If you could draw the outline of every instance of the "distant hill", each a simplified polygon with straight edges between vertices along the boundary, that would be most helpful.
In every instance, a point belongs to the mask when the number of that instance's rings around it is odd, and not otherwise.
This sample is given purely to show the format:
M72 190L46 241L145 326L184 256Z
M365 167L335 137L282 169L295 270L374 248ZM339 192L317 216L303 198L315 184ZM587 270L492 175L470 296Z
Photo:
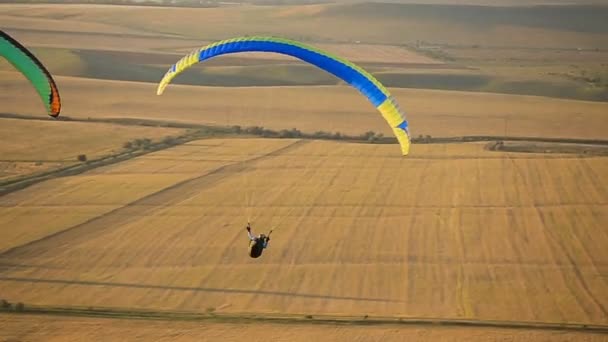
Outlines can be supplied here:
M593 33L608 33L608 6L598 5L555 5L506 7L471 5L440 5L385 3L359 3L350 5L336 6L328 6L324 13L324 15L360 18L383 18L422 21L488 28L500 26L519 26Z

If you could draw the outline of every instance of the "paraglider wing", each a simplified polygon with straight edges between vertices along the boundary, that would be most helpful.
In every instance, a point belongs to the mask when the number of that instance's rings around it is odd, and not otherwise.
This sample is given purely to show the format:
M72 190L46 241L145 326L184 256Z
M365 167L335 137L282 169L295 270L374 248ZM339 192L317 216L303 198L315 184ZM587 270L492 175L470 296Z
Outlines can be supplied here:
M60 97L54 80L46 69L34 55L18 42L0 29L0 55L5 58L17 69L26 76L33 85L46 106L47 112L50 116L55 117L59 115L61 107Z
M401 110L386 88L373 76L358 66L344 59L337 57L308 45L291 40L281 38L253 36L254 37L242 37L219 41L194 51L181 59L169 69L160 82L156 93L160 96L174 77L191 66L220 55L244 52L269 52L289 55L314 65L330 73L343 80L361 92L379 111L391 127L401 146L402 154L406 156L409 152L410 142L408 124Z

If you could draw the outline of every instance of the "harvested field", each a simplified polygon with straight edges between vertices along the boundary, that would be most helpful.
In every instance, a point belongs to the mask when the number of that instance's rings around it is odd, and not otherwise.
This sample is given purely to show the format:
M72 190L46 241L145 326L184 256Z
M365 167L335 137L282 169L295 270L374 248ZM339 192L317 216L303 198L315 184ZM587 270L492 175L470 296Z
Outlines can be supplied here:
M358 340L386 342L410 340L421 341L494 341L498 340L519 341L541 341L549 340L557 342L567 341L594 342L605 341L605 336L601 335L552 331L523 331L504 329L421 327L382 326L378 327L360 326L292 325L278 324L227 324L192 322L149 321L50 317L27 315L12 316L0 314L0 323L3 327L0 338L10 340L28 341L51 340L82 340L107 341L126 340L183 341L242 341L281 341L306 342L312 339L338 341L349 341Z
M72 122L58 121L50 118L46 121L41 114L41 120L1 119L0 134L4 139L0 151L3 160L68 161L75 160L78 154L84 153L93 158L103 156L122 149L124 143L137 138L148 138L152 140L159 140L167 136L182 134L186 130L176 128L125 126L101 123Z
M12 160L10 161L6 160L0 161L0 180L5 180L49 170L76 163L76 157L74 160L66 161L27 161L16 161Z
M415 144L407 158L401 157L398 145L288 139L265 139L234 135L197 140L120 162L82 164L84 173L46 180L0 197L0 300L25 303L25 313L0 313L0 340L256 340L484 341L497 340L604 341L608 327L608 160L602 147L582 153L578 145L558 145L560 138L608 140L608 102L575 101L536 96L501 95L488 92L528 94L602 101L606 99L607 6L530 6L521 0L492 0L493 6L456 6L448 4L340 3L295 6L245 5L198 9L130 6L0 4L1 28L32 49L55 77L63 100L62 116L76 121L0 119L4 144L0 151L0 180L7 184L12 176L28 183L25 175L70 165L80 153L92 159L123 151L124 143L137 138L160 139L193 131L84 122L88 118L137 124L130 119L227 126L261 126L275 130L296 128L306 133L322 131L358 135L370 130L392 136L389 126L361 94L326 73L284 56L251 53L218 58L179 76L162 97L156 95L157 81L183 53L212 41L247 34L275 35L299 40L349 59L378 76L405 110L414 137L425 136L430 144ZM45 117L43 106L30 83L4 61L0 61L0 113ZM490 151L484 147L495 142L441 144L429 137L460 137L472 135L526 137L525 141L501 143L502 151ZM259 260L247 257L246 221L252 221L255 234L275 228L270 245ZM533 137L556 139L549 143Z
M273 146L285 144L284 141L268 141L257 144L257 151L246 150L238 154L242 147L248 145L246 140L227 145L223 148L217 146L214 152L222 154L214 158L213 154L202 153L195 157L190 156L193 147L183 146L172 149L173 153L183 153L182 160L178 156L166 157L167 152L161 151L125 162L110 167L112 171L103 172L104 168L91 171L81 176L61 178L44 182L23 190L0 198L0 226L3 230L3 238L0 242L0 252L19 246L80 224L94 218L105 214L188 179L199 176L222 166L229 162L247 158L251 154L265 151L264 145ZM203 150L204 142L196 149ZM218 145L226 143L219 140Z
M41 120L1 119L0 134L3 138L3 142L0 148L0 181L11 178L77 163L77 157L82 154L86 155L89 160L116 153L122 150L125 143L136 139L146 138L156 141L168 136L177 136L183 134L186 130L182 129L168 128L125 126L97 123L60 122L52 119L44 120L46 113L40 113ZM43 106L38 103L33 103L32 107ZM29 103L38 101L37 97Z
M101 180L132 182L136 177L159 189L138 200L143 194L123 186L105 186L104 198L94 191L67 193L54 190L61 185L48 182L1 198L5 221L10 213L48 206L65 213L83 202L117 208L91 214L77 226L66 217L53 231L70 230L18 247L24 240L6 239L15 247L0 254L0 290L8 301L44 305L70 305L204 311L210 308L219 312L257 312L311 314L335 314L511 320L607 324L606 257L608 201L607 158L485 152L483 144L419 145L408 158L399 157L398 146L287 140L212 139L194 142L80 176L66 178L65 182L100 184ZM247 239L243 227L249 216L256 232L276 226L270 249L257 261L246 256ZM12 230L28 231L32 218L22 222ZM168 188L167 179L184 180ZM179 163L185 163L191 171L185 174ZM220 168L208 168L214 159ZM46 193L58 193L49 199Z
M346 86L290 87L239 87L231 88L170 85L162 96L156 96L156 84L93 80L58 76L65 105L62 115L83 118L139 118L209 124L251 126L255 125L275 129L289 129L293 127L309 132L321 130L355 135L370 130L390 135L390 128L369 102L355 90ZM408 116L414 135L451 136L474 135L498 135L601 139L608 139L608 103L554 99L542 97L415 89L390 89ZM36 96L30 85L24 81L10 84L0 96L7 112L22 114L38 113L42 105L30 99Z
M55 74L59 75L146 82L156 82L179 55L212 41L247 34L277 35L307 42L370 68L389 67L400 70L384 70L382 81L392 87L457 90L546 96L584 100L607 101L608 93L605 82L606 69L604 65L607 27L604 23L605 6L567 6L514 7L389 4L330 4L306 6L243 6L199 9L121 6L2 5L7 14L0 15L7 30L31 48L68 48L76 55L87 54L85 69L78 69L80 63L74 63L74 71L55 66L61 58L46 58ZM248 68L228 73L213 68L219 65L242 65L295 62L285 57L268 54L239 54L239 58L221 58L207 64L206 77L191 71L181 78L185 83L209 86L250 86L333 85L332 81L318 75L308 78L302 77L313 72L309 69L285 70L278 68L272 71ZM450 73L432 74L438 68L442 71L473 70L470 75L457 77ZM125 55L115 60L106 60L107 55L97 53L103 50ZM149 53L143 59L132 62L127 52ZM554 66L558 71L539 72L538 64ZM159 60L171 59L170 63L146 62L150 59ZM424 70L425 74L412 75L411 70ZM494 65L502 66L503 70L493 70Z

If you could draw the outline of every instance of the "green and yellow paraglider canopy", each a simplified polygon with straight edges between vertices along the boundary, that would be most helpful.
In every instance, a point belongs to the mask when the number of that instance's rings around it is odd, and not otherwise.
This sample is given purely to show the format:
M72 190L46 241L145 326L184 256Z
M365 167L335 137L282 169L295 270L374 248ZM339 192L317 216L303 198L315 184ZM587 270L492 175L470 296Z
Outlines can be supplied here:
M31 82L42 99L50 116L55 117L59 115L61 108L61 103L59 94L55 82L47 70L34 55L17 41L1 30L0 31L0 55L5 58Z
M250 37L240 37L219 41L196 50L185 56L170 68L159 83L157 94L161 95L173 78L183 71L196 64L220 55L244 52L267 52L288 55L309 63L332 74L346 82L361 92L378 110L391 127L401 146L402 155L409 154L410 143L408 123L404 115L396 102L385 87L373 76L358 66L349 61L300 42L282 38L259 36Z

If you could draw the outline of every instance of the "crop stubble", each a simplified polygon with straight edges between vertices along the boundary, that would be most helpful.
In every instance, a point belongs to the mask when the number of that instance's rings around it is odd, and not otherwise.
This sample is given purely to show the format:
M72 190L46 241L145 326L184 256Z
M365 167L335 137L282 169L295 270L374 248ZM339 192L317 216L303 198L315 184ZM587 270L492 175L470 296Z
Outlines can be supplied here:
M40 113L40 120L1 119L0 134L3 138L3 143L0 147L0 179L5 180L78 163L77 157L84 154L89 160L106 156L123 151L123 144L136 139L147 138L155 142L165 137L182 135L186 130L171 128L120 126L101 123L59 122L47 117L45 113Z
M251 324L236 324L197 322L155 322L135 320L113 320L94 318L51 317L26 315L16 316L0 315L0 323L3 327L0 338L13 339L21 341L56 340L84 340L107 341L124 340L126 336L136 339L162 341L202 341L235 340L262 341L273 340L303 342L313 339L340 341L363 340L367 341L388 342L414 339L418 341L494 341L498 340L521 341L541 340L562 341L600 342L605 340L605 336L572 332L473 328L381 326L340 326L268 324L261 323Z
M601 176L608 167L606 159L485 152L480 145L417 146L410 159L399 157L397 146L315 142L304 144L288 140L204 140L70 179L90 178L91 182L133 174L161 179L180 170L167 166L186 161L191 168L208 165L207 159L235 160L204 176L204 172L189 174L190 180L149 195L134 205L119 208L63 234L5 252L0 259L5 266L0 288L8 298L36 304L131 307L201 311L212 306L226 312L262 312L397 315L407 316L606 323L605 245L608 188ZM255 232L277 226L270 248L260 260L250 260L246 254L247 241L243 226L248 217L253 220ZM10 206L28 207L26 200L15 197ZM59 197L67 208L75 202L68 194ZM105 192L129 194L129 190L107 187ZM95 201L95 191L90 198L78 198L79 202ZM125 203L108 199L116 208Z

